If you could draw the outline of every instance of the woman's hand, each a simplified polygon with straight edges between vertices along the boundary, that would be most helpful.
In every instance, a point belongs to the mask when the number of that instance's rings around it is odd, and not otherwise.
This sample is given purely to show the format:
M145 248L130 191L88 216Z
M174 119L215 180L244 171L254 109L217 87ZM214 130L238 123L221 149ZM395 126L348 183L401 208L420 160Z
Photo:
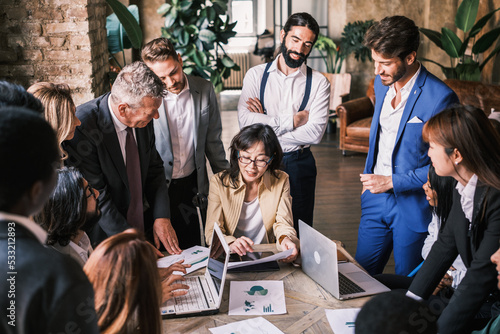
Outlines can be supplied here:
M162 281L162 303L163 303L172 298L184 295L188 293L189 286L180 282L185 280L182 276L178 275L170 275L168 278Z
M231 252L234 253L238 254L240 256L246 255L247 252L253 252L253 250L252 246L254 243L250 238L243 236L242 236L229 245Z
M183 264L184 260L180 260L166 268L158 268L160 275L160 277L162 281L168 278L173 272L177 271L186 274L186 268L190 268L192 266L189 264Z
M297 258L298 254L298 250L295 243L288 237L284 237L281 243L281 245L283 250L293 249L293 251L291 255L284 259L280 260L281 261L287 263L294 261Z

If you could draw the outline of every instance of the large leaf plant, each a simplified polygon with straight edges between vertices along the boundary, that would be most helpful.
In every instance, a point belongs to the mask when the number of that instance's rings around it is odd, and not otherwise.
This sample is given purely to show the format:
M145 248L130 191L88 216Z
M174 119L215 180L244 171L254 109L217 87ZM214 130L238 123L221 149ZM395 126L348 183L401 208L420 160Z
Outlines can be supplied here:
M214 86L216 93L223 90L223 79L228 78L232 70L240 70L239 66L226 54L223 45L228 43L229 38L234 37L237 33L233 30L237 22L229 23L229 17L226 15L228 0L172 0L171 3L165 3L156 11L166 18L162 30L162 36L167 38L174 44L176 51L181 54L184 64L183 68L186 74L193 74L210 80Z
M455 18L455 24L458 29L464 32L464 39L463 41L451 30L445 27L441 28L441 33L428 29L420 28L420 31L432 41L437 46L446 52L450 57L450 66L448 67L429 59L423 58L422 60L431 62L441 67L446 78L463 80L480 81L481 72L488 61L495 57L500 50L500 45L493 49L485 59L481 61L480 55L489 49L497 40L500 35L500 26L483 34L480 38L476 38L486 24L491 18L500 8L497 8L476 21L479 5L479 0L464 0L458 8ZM470 42L472 42L472 47L469 54L467 51Z

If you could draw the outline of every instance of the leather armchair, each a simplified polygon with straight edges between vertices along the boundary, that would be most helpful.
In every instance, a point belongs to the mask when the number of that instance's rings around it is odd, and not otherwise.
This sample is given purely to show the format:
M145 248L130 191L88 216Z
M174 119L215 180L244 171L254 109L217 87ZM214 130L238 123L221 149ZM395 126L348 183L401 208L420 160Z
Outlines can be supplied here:
M368 153L369 141L369 135L371 123L374 111L374 107L375 97L373 85L374 80L372 79L367 90L366 96L340 104L336 109L337 116L338 116L340 132L339 139L340 142L339 147L345 156L347 150L364 153Z
M451 79L446 79L444 82L456 93L459 98L461 104L473 106L482 109L487 116L491 113L491 109L495 109L496 111L500 111L500 85L487 84L480 82Z

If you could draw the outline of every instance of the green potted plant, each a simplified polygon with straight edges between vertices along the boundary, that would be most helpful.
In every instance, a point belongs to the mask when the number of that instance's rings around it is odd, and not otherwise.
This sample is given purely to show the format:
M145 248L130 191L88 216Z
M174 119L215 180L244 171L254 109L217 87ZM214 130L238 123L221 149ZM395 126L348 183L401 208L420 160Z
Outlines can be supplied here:
M165 17L165 23L161 35L171 40L177 51L181 54L184 64L183 68L186 73L200 76L211 81L217 93L223 90L223 79L228 78L232 69L238 71L239 67L225 52L223 45L228 43L228 39L236 35L234 28L237 22L229 23L229 18L226 14L228 0L214 0L210 1L200 0L172 0L171 3L165 3L156 11Z
M477 36L496 11L500 10L500 7L494 10L484 16L476 22L479 5L479 0L464 0L458 8L455 17L455 22L456 28L464 32L464 39L463 41L451 30L445 27L441 28L441 33L430 29L420 28L420 31L427 37L437 46L446 52L450 57L450 66L448 67L426 58L422 58L423 61L428 61L440 66L446 78L463 80L480 81L481 72L487 62L496 56L500 50L500 46L496 47L481 63L480 55L489 49L497 40L500 35L500 26L485 33L476 40ZM472 40L472 45L471 52L468 54L468 46Z

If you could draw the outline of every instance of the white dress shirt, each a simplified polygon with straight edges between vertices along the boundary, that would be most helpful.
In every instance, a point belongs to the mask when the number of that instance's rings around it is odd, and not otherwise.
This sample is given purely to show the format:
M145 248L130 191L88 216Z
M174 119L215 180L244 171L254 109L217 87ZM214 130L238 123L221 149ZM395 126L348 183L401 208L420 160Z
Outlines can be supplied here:
M396 141L397 134L399 129L403 112L414 84L421 70L421 66L419 66L418 70L412 77L401 89L401 101L394 109L392 106L392 101L396 96L396 91L393 83L386 94L381 111L379 122L380 126L378 146L378 152L376 162L374 168L374 174L379 175L389 176L393 174L392 169L392 155Z
M124 161L125 167L126 165L126 139L127 131L126 133L127 126L120 121L115 114L112 109L111 106L110 98L108 98L108 105L114 126L118 139L121 151ZM137 142L136 137L135 128L131 128L134 136L135 141Z
M184 88L178 95L168 92L164 99L165 110L169 128L173 157L173 166L172 179L178 179L191 175L195 170L194 124L194 107L187 78L185 77L186 84Z
M463 186L460 182L457 182L456 188L461 197L460 200L462 209L464 213L466 218L468 219L470 224L472 221L473 212L474 204L474 198L478 177L474 174L470 179L467 184L468 185Z
M308 103L305 109L309 111L309 118L307 124L293 129L293 116L297 113L304 97L307 73L307 67L304 63L298 70L287 76L277 68L277 63L282 55L280 54L273 62L269 69L269 75L264 94L264 105L268 114L253 113L247 109L247 99L252 98L260 99L260 87L266 64L262 64L251 68L245 76L242 91L238 105L238 117L240 128L256 123L262 123L270 125L277 135L284 152L290 152L320 142L325 131L328 118L330 87L328 80L318 71L313 70L311 91Z

